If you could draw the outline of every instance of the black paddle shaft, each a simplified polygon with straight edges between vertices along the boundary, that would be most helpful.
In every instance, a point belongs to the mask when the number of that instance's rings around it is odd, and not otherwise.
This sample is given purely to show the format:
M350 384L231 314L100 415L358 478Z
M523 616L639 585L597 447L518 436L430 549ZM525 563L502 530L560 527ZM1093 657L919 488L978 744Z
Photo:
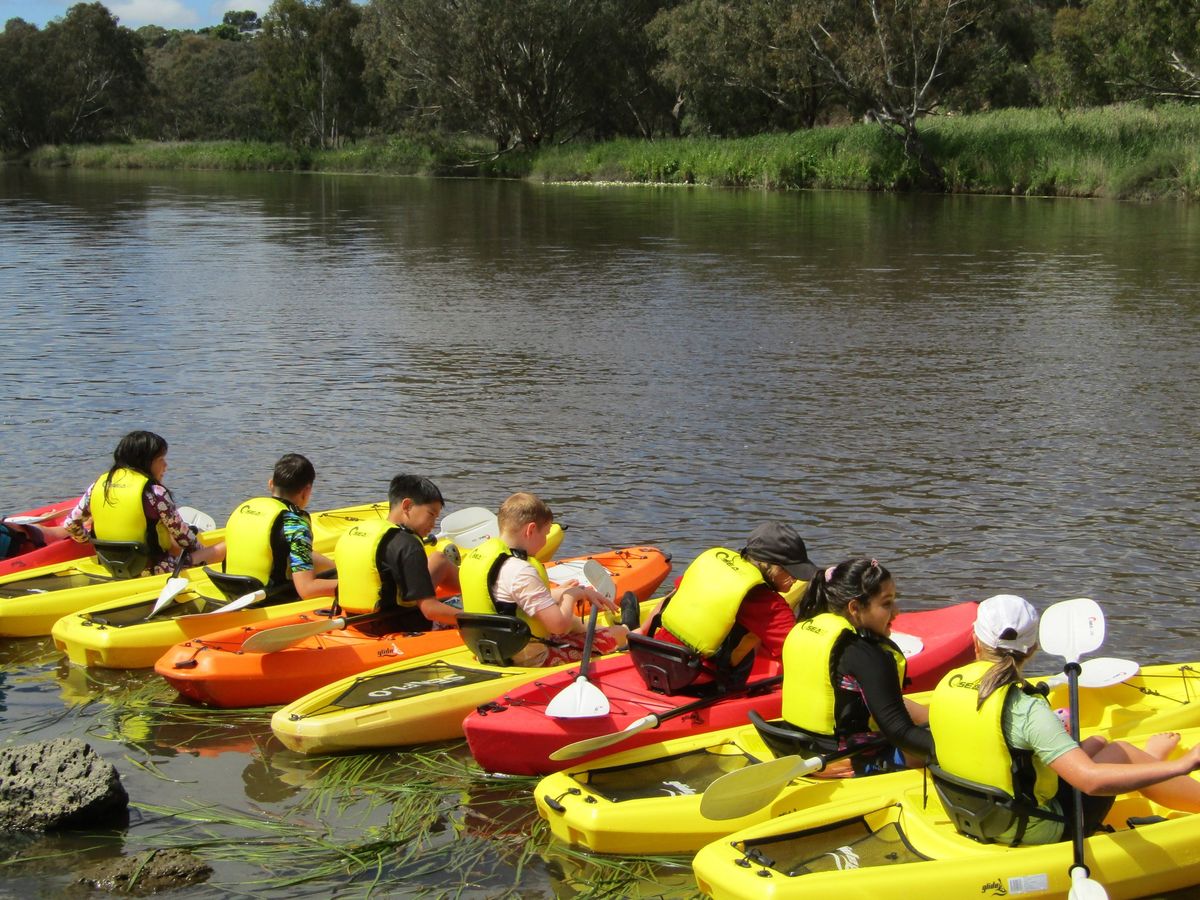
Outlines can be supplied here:
M1072 785L1073 818L1074 822L1073 837L1073 867L1083 868L1084 873L1091 874L1085 863L1083 794L1080 789ZM1078 742L1079 738L1079 674L1082 668L1078 662L1068 661L1064 667L1064 671L1068 679L1068 706L1070 714L1070 733L1072 738Z
M756 694L782 683L784 675L778 675L748 684L739 690L722 693L662 712L652 714L656 720L656 726L664 721L701 709L706 708L731 697Z
M580 678L586 678L591 656L599 609L598 603L593 602L591 606L591 610L587 627L579 675Z

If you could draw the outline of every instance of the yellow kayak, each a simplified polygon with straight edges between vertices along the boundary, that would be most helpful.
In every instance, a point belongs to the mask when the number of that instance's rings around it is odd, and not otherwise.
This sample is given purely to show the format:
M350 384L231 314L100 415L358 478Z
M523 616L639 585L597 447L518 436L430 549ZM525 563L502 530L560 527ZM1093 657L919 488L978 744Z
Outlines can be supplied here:
M804 803L794 812L738 831L706 845L695 857L693 866L700 892L715 898L790 898L835 897L844 900L918 896L929 890L944 898L975 897L1065 898L1068 894L1073 853L1071 841L1011 848L1000 844L984 844L957 833L932 785L923 784L921 770L840 781L815 803ZM1086 838L1084 858L1092 879L1102 885L1112 899L1154 896L1200 884L1200 814L1177 813L1158 806L1136 793L1119 795L1105 823L1114 830ZM1200 742L1200 729L1183 730L1180 748ZM1149 734L1128 738L1133 744L1143 743Z
M116 579L93 558L60 563L0 578L0 637L22 637L47 635L59 618L93 607L161 590L171 576L164 574L132 579ZM388 509L386 502L338 508L313 514L314 549L329 556L340 534L357 521L386 517ZM221 596L205 577L201 566L183 570L181 575L198 586L203 585L213 598ZM204 533L204 543L211 544L223 539L223 528Z
M480 663L466 646L428 656L405 660L333 682L279 709L272 717L272 729L281 742L296 752L313 754L398 746L462 738L464 716L513 688L553 673L578 667L578 663L547 667L497 666ZM621 551L627 557L621 567L604 562L616 583L618 595L631 588L642 601L643 618L653 611L653 602L646 600L670 571L669 557L652 547ZM600 624L612 624L607 612L600 617Z
M702 845L743 828L767 821L802 807L818 807L843 795L846 779L800 778L784 786L770 803L735 819L708 820L699 812L706 788L721 775L775 757L752 725L676 739L621 752L545 777L533 791L540 814L560 841L595 852L632 855L696 852ZM1106 733L1112 738L1200 727L1200 663L1149 665L1124 682L1080 691L1080 722L1082 734ZM1054 707L1067 706L1067 687L1057 686L1048 697ZM891 774L848 780L882 786ZM911 695L917 702L928 702L928 693Z
M149 590L111 600L62 616L54 623L51 632L56 647L68 656L71 663L82 666L112 668L150 668L174 645L207 635L295 617L331 605L331 598L300 600L241 608L226 612L221 609L230 602L200 569L193 569L191 582L167 607L150 618L159 590ZM314 530L314 546L331 559L336 556L333 547L340 533L334 531L335 524L344 522L343 531L351 522L342 511L337 518L321 513L321 535ZM386 515L386 505L368 507L371 512Z

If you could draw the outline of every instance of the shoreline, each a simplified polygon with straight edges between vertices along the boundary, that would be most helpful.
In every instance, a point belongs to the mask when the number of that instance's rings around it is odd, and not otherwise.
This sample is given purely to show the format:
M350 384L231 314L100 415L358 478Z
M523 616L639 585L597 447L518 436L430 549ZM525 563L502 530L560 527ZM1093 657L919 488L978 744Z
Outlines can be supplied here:
M905 158L898 142L872 124L822 126L808 131L723 139L697 137L650 140L623 139L496 154L485 140L463 136L419 135L376 136L334 150L314 150L257 142L157 142L43 147L7 164L39 168L53 167L294 172L520 179L555 185L632 186L700 186L782 191L811 189L1098 199L1141 200L1200 200L1200 107L1174 104L1150 108L1126 105L1060 112L1049 110L1001 110L968 116L930 118L921 131L945 178L945 190L923 189L914 161Z

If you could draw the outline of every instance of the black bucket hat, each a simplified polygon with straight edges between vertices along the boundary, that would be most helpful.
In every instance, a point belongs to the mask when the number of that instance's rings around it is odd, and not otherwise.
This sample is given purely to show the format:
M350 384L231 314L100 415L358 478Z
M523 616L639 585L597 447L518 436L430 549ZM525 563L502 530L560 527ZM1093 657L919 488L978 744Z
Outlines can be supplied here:
M760 525L754 529L741 552L745 556L761 562L778 564L798 580L810 581L816 570L815 565L809 560L804 542L795 529L784 523L773 522Z

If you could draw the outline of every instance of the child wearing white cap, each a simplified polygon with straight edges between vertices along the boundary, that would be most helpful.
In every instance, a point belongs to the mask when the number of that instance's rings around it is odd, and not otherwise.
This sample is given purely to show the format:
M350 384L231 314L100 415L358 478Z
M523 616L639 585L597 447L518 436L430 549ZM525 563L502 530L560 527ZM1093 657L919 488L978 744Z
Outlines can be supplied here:
M999 842L1031 844L1049 843L1070 838L1075 825L1068 811L1072 785L1084 794L1084 835L1098 829L1117 794L1139 789L1150 800L1172 809L1200 813L1200 783L1185 776L1200 766L1200 745L1173 759L1167 759L1178 743L1178 734L1158 734L1146 742L1146 749L1093 736L1079 745L1067 732L1043 696L1031 690L1021 670L1037 650L1039 616L1033 606L1016 595L1001 594L981 602L974 630L976 662L948 673L935 690L930 706L930 720L939 766L949 774L1000 789L1025 805L1029 815L998 838Z

